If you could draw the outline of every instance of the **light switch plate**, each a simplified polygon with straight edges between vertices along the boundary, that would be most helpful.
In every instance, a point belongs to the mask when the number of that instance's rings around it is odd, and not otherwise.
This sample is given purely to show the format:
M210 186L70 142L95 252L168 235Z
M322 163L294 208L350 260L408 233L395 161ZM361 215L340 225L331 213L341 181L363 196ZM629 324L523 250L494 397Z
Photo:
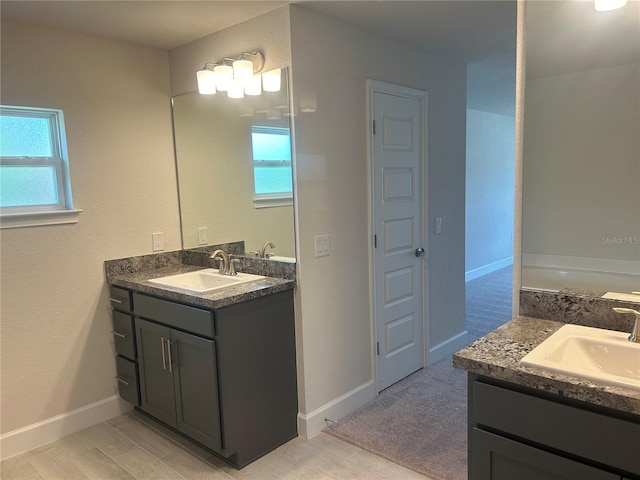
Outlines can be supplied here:
M328 256L330 255L330 235L319 235L315 237L315 258L321 257Z
M201 245L207 245L208 243L207 227L201 227L197 229L198 239L198 244Z
M440 217L436 217L435 220L435 234L441 234L442 230L442 218Z

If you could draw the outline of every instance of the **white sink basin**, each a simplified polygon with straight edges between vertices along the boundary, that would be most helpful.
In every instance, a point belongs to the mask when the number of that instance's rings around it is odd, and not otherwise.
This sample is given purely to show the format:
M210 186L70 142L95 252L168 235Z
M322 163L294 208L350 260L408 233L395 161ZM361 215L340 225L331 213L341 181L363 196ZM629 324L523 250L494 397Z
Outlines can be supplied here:
M266 277L245 273L239 273L233 276L222 275L215 269L205 269L196 271L156 278L148 281L161 285L178 288L198 293L206 293L218 289L242 284L263 279Z
M629 333L613 331L576 325L565 325L534 349L521 360L521 364L532 367L587 379L606 384L640 390L640 344L628 341Z

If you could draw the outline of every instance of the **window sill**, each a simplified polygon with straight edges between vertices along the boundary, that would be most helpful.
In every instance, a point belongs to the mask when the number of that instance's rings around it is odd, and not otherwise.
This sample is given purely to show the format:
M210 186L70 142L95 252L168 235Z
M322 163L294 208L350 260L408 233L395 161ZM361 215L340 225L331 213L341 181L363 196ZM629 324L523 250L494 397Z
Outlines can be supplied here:
M263 208L280 207L293 205L293 200L292 196L280 197L276 196L272 197L254 198L253 202L256 209Z
M0 215L0 229L42 226L77 223L79 215L83 211L76 209L74 210L65 210L42 212L20 213L4 214Z

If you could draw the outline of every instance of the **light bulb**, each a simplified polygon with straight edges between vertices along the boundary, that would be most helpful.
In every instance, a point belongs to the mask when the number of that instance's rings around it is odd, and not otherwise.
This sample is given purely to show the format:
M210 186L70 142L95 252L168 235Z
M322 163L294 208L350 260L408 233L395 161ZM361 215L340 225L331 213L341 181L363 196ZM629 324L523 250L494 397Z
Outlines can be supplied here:
M215 81L217 90L220 91L228 91L229 86L233 79L233 67L226 65L216 65L214 68Z
M216 94L216 89L215 76L213 71L205 68L197 72L197 78L198 90L200 94Z

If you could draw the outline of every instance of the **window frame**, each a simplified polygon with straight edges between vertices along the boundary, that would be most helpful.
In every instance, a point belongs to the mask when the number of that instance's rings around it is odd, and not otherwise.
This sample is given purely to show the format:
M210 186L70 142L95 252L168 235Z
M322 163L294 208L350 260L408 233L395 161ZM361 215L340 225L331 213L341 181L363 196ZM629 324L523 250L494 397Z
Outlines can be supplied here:
M293 164L291 157L288 161L255 160L252 146L252 153L253 191L254 195L253 202L255 208L265 208L285 206L293 206L293 180L292 181L292 190L289 192L266 193L256 194L255 175L255 166L265 167L272 166L288 166L290 170L293 179ZM290 156L292 157L291 134L291 129L286 127L258 125L251 125L251 133L273 134L287 135L289 139Z
M44 205L25 205L6 207L0 206L0 228L11 228L72 223L76 223L82 210L74 209L72 195L63 111L58 109L22 106L0 105L0 116L6 116L48 119L51 156L34 157L26 156L0 156L0 166L48 166L53 167L55 172L58 202Z

